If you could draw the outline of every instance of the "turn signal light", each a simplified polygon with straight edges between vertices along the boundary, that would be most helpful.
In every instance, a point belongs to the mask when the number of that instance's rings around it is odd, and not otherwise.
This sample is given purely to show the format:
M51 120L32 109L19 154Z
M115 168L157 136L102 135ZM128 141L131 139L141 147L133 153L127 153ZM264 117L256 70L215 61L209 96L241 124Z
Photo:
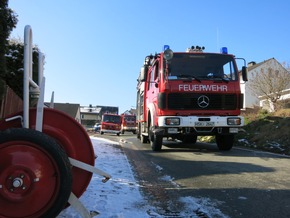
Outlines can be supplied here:
M180 119L178 118L171 117L173 118L166 118L165 120L165 124L168 125L180 125Z
M228 118L227 120L227 124L230 125L241 125L241 119L238 117L234 118Z

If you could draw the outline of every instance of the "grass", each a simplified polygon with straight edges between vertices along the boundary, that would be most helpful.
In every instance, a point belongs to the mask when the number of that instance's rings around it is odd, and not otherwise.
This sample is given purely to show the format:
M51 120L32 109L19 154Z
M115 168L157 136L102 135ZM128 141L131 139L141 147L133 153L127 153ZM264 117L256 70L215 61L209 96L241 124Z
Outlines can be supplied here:
M254 111L241 114L245 117L245 125L240 132L236 135L235 140L235 146L242 146L257 149L268 151L276 153L290 155L290 109L282 109L274 113L270 113L264 110ZM201 136L197 139L202 142L215 142L215 136Z
M273 152L277 153L290 155L290 109L282 109L278 111L273 113L262 110L256 112L246 113L242 115L245 117L245 125L242 132L238 133L236 137L237 143L236 141L235 145L244 146Z

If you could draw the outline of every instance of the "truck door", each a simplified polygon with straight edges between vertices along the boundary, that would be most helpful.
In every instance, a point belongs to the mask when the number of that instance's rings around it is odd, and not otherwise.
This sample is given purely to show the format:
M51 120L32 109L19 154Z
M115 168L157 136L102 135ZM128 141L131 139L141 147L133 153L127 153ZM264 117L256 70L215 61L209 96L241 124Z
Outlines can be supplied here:
M148 73L149 81L147 85L148 85L147 98L147 107L150 108L152 114L155 119L154 113L155 115L155 111L157 108L158 103L157 101L159 90L159 84L158 86L159 78L159 71L157 62L155 62L155 64L150 68Z

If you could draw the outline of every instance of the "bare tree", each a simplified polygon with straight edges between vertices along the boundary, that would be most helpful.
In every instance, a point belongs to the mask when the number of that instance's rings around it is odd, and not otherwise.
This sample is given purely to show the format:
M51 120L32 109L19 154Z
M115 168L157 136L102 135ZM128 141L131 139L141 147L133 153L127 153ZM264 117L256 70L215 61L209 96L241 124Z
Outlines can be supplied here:
M284 62L281 63L281 64L290 74L290 63L288 63L284 61Z
M274 70L274 69L270 67L268 68L261 68L260 72L253 73L253 77L248 81L248 86L251 90L256 96L266 96L267 100L273 104L274 108L274 110L276 110L278 105L278 101L281 97L283 90L290 88L290 74L286 69L282 70Z

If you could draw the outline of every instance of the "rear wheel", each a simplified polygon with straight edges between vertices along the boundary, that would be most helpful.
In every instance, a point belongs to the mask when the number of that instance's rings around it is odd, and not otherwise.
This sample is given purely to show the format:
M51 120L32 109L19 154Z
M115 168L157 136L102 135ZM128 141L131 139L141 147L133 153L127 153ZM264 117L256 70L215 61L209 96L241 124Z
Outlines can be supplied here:
M141 133L140 140L141 138L141 143L145 144L146 143L148 142L148 136L146 136L142 134Z
M19 128L14 129L8 129L4 132L0 132L0 182L1 186L0 193L0 217L28 217L32 218L41 217L55 217L66 207L72 188L72 179L71 166L67 155L60 145L52 138L43 133L31 129Z
M136 135L138 139L141 139L141 132L140 123L138 123L137 132L136 130L137 135Z
M219 149L220 150L225 150L223 151L230 150L231 150L233 146L234 142L234 135L216 135L216 142Z
M143 144L148 142L148 136L143 135L142 133L142 129L141 125L143 124L139 123L138 123L137 138L139 138L141 142L142 144L143 142Z

